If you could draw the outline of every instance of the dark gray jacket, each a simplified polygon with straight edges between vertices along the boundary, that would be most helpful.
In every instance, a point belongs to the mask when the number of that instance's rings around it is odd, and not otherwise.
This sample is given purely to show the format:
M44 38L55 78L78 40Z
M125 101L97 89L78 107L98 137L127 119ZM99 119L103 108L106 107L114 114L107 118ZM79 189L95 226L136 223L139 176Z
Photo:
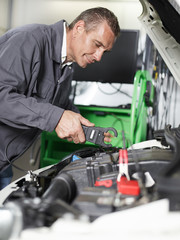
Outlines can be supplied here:
M11 30L0 38L0 170L5 169L9 162L14 160L27 150L42 130L50 131L54 130L65 109L76 110L67 98L69 97L73 68L67 66L63 73L61 69L61 53L63 34L63 20L57 23L52 25L33 24Z

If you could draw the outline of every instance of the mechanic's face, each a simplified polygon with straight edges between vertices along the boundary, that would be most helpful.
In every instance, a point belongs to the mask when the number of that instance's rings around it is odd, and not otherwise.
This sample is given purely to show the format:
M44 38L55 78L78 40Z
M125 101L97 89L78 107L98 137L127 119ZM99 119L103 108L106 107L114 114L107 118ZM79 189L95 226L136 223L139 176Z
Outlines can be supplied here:
M98 25L95 29L91 30L87 33L85 29L84 21L79 21L79 23L78 21L73 29L73 35L72 48L71 57L73 61L77 62L77 63L80 67L85 68L87 65L92 63L96 61L100 61L102 56L105 51L109 51L112 47L114 43L115 39L114 33L112 31L106 22L106 21Z

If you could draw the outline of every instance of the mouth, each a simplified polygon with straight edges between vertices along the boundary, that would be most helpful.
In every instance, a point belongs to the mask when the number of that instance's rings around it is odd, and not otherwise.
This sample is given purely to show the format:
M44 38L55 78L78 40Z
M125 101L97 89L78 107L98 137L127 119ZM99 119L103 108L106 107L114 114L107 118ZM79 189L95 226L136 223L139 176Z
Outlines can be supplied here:
M94 63L94 60L90 58L86 55L85 55L87 62L87 64L91 64Z

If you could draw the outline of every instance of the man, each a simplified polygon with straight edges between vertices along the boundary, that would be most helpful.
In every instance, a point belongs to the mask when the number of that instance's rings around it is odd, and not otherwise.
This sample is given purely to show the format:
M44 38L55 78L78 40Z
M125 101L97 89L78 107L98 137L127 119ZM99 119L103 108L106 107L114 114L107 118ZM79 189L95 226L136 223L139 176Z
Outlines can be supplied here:
M95 8L83 11L68 27L64 20L52 25L33 24L11 30L0 38L0 131L1 135L0 142L0 171L5 170L10 163L15 160L27 150L42 131L56 131L58 137L72 141L77 144L85 142L85 137L81 125L92 126L94 125L78 113L77 109L69 100L73 70L72 63L77 62L79 66L84 68L89 64L101 60L103 53L111 49L120 31L117 19L113 13L107 9L103 8ZM109 135L107 135L104 140L109 142Z

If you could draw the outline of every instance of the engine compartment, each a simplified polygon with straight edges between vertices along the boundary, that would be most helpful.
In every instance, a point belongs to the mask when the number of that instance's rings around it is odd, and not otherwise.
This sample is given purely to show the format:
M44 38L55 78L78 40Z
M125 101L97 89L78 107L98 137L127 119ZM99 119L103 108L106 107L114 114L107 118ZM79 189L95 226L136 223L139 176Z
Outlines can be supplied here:
M59 163L42 170L39 174L31 172L23 178L16 182L18 188L7 197L3 204L7 210L12 203L10 209L17 207L21 213L22 217L22 229L45 227L49 227L58 219L68 213L75 219L80 219L84 216L91 223L98 218L109 213L125 210L164 198L169 198L169 211L180 211L179 184L179 167L180 131L180 127L173 129L168 125L165 130L156 133L156 139L162 142L165 147L161 148L156 146L142 149L135 149L131 148L127 149L128 159L128 172L130 179L126 179L126 176L119 176L121 166L119 161L121 149L115 148L106 149L100 148L85 148L73 153L65 158Z

